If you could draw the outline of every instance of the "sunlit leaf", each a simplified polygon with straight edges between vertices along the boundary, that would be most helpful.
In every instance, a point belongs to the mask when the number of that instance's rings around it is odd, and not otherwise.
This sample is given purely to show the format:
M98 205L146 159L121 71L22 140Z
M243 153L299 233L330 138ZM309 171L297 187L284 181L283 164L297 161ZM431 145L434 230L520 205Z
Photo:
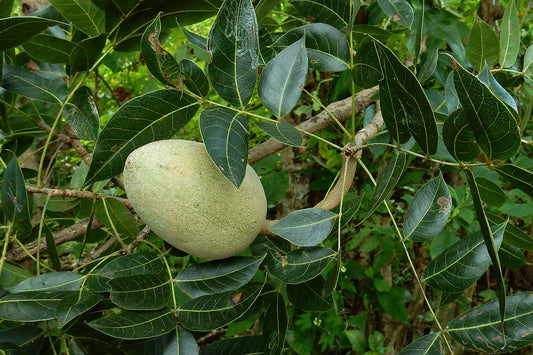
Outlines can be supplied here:
M448 325L447 329L449 334L459 343L475 351L480 351L494 353L504 353L516 351L532 343L533 341L533 297L533 292L525 292L506 297L505 319L503 323L503 333L500 318L500 311L498 301L494 301L484 304L469 311L451 321Z
M105 13L100 9L90 0L78 0L74 1L70 0L50 0L50 2L59 13L76 27L89 36L97 36L105 31Z
M266 265L272 276L273 276L288 284L297 284L309 281L319 275L335 257L335 251L329 248L321 247L309 247L295 250L285 255L270 250L267 258Z
M500 37L499 59L500 65L504 68L512 67L516 61L520 47L520 28L519 19L517 13L517 9L514 1L510 1L506 6L501 24Z
M441 172L438 177L424 184L416 193L406 214L403 227L405 238L417 241L429 240L438 234L444 227L452 208L452 202L450 193Z
M212 59L208 66L208 74L213 87L220 96L231 104L240 107L246 106L253 94L256 83L259 58L258 27L253 5L251 0L225 0L209 33L207 47Z
M199 123L203 140L209 155L223 175L235 186L239 187L245 176L247 163L248 149L248 122L246 117L238 112L224 107L214 106L203 110L201 113Z
M414 12L413 8L409 2L405 0L378 0L378 4L388 17L393 21L398 23L404 27L410 28L414 20Z
M32 72L22 68L3 64L3 70L2 81L1 85L6 89L21 95L41 101L55 103L59 103L65 100L68 93L67 83L59 76L53 78L40 72Z
M532 43L527 49L524 56L523 71L526 75L531 76L529 77L533 76L533 45Z
M272 232L277 234L281 237L297 245L304 246L313 246L322 242L328 235L334 227L336 215L329 211L318 208L309 208L293 212L279 221L270 228Z
M70 321L93 307L103 299L103 296L97 293L89 292L83 292L72 292L61 300L55 307L54 313L59 322L59 326L63 327Z
M165 334L169 332L175 328L177 324L176 318L172 311L166 310L160 311L148 311L144 312L126 311L117 314L113 314L90 321L87 325L105 334L115 338L130 340L151 338Z
M259 267L265 256L257 257L236 256L222 261L213 261L189 266L182 271L176 276L175 280L180 289L192 298L234 290L244 285L249 282Z
M33 291L73 291L77 290L81 287L83 280L83 275L71 272L54 272L32 277L23 281L10 289L10 293L15 293Z
M30 213L30 208L23 175L16 157L13 157L7 166L4 171L1 189L2 212L6 219L11 222L19 238L23 238L31 234L32 228Z
M290 146L301 147L303 143L303 139L302 134L294 126L287 122L281 121L276 122L264 121L259 121L255 123L257 127L271 136L282 143L286 144Z
M497 60L499 51L500 51L498 37L492 28L482 20L478 18L474 23L470 31L468 39L468 44L466 48L466 53L473 67L479 72L487 62L490 67Z
M445 292L452 293L460 293L468 288L486 272L491 263L491 258L487 251L483 237L480 232L476 232L454 244L430 262L425 269L423 275L424 281L430 286ZM503 223L492 227L496 249L499 249L507 223Z
M98 138L93 155L93 160L87 176L87 183L110 178L122 172L126 158L132 151L141 146L156 140L169 139L192 118L198 107L197 102L189 96L178 90L169 89L167 90L156 90L134 98L125 104L115 113L104 127Z
M258 94L262 102L269 110L273 114L277 117L281 117L290 112L297 103L301 95L307 74L307 53L305 49L305 41L303 37L283 50L267 64L262 72L258 87Z

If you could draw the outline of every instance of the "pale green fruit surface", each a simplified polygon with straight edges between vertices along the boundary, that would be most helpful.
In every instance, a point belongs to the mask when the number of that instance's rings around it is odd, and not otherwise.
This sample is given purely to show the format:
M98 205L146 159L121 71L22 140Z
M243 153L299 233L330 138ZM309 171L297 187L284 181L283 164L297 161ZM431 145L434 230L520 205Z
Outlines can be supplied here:
M212 260L230 257L245 249L254 239L260 230L266 216L267 205L264 191L259 178L253 169L248 164L244 180L238 189L223 176L209 156L203 143L183 140L163 140L150 143L133 151L126 160L124 171L124 185L129 200L141 218L155 233L175 247L192 255Z

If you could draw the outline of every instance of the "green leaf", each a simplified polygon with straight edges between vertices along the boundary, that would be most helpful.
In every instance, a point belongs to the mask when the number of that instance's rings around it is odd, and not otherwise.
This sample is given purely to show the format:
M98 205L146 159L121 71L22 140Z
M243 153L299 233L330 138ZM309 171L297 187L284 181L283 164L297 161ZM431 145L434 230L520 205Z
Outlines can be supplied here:
M509 222L505 231L504 236L504 243L505 243L518 248L528 250L533 250L533 239L529 235L518 228ZM507 220L502 218L495 214L491 213L487 211L486 214L487 220L492 224L497 224L502 223Z
M101 131L94 149L93 158L87 177L86 183L103 180L114 176L122 172L126 158L132 151L141 146L156 140L169 139L192 118L198 107L198 103L191 97L178 90L169 89L167 90L156 90L132 99L122 106L111 118Z
M393 139L400 143L406 143L411 137L411 133L407 126L406 118L406 114L400 98L390 84L388 80L381 80L379 86L379 95L383 118L385 125Z
M293 212L280 220L270 228L271 232L277 234L281 237L299 246L314 246L322 242L329 234L333 228L335 223L336 215L329 211L318 208L308 208Z
M439 233L444 227L452 208L452 202L450 193L441 172L438 177L424 184L416 193L406 215L403 228L405 238L417 241L423 241L431 239Z
M442 131L443 140L449 153L458 161L470 161L476 159L481 151L476 142L473 129L469 125L463 109L460 108L450 114L444 123Z
M176 276L175 280L180 289L192 298L224 292L231 291L243 286L250 281L264 259L264 255L260 257L236 256L219 261L213 261L189 266L182 271Z
M528 264L527 263L527 259L523 251L519 248L503 243L499 250L499 256L502 266L515 270L517 270Z
M248 151L248 122L246 117L238 112L224 107L215 106L205 109L201 112L199 122L201 134L207 150L211 158L224 176L234 185L238 188L245 176L247 163Z
M518 108L516 103L514 99L508 91L495 79L486 63L485 64L482 71L478 74L478 78L488 87L489 87L496 96L505 103L513 108L518 113Z
M350 47L345 35L334 27L323 23L315 23L298 27L287 32L278 39L271 47L276 49L285 48L303 38L305 38L305 47L310 67L317 70L324 71L342 71L347 69L350 62Z
M269 250L269 254L267 258L266 265L272 276L276 277L287 284L298 284L306 282L314 278L322 272L335 257L336 252L330 248L320 247L309 247L295 250L285 255Z
M383 76L379 62L379 57L375 42L370 37L366 36L361 42L354 58L354 65L352 71L352 79L356 86L363 88L370 88L378 84L383 77Z
M524 56L523 69L523 73L524 73L529 76L533 76L533 45L532 43L527 49Z
M325 23L335 27L338 29L344 29L350 24L350 1L342 0L293 0L291 3L300 15L311 21L321 23Z
M18 265L10 262L9 261L5 261L2 268L0 275L0 288L7 289L33 276L30 272Z
M139 233L139 228L136 220L131 211L122 203L116 199L112 198L107 198L105 199L101 199L95 202L93 209L94 213L99 220L105 225L121 234L124 237L135 238Z
M146 312L126 311L117 314L113 314L105 317L96 319L86 324L87 325L105 334L115 338L130 340L151 338L165 334L173 330L176 326L176 318L171 310L162 310L160 311L150 311Z
M434 49L427 55L426 59L417 75L418 80L422 83L429 79L433 74L435 71L437 67L439 53L438 49Z
M176 328L177 337L175 334L167 344L164 350L162 355L198 355L198 345L194 336L190 332L185 329L181 327Z
M317 277L303 284L295 284L287 285L287 295L290 302L296 307L304 311L313 312L320 312L327 311L333 308L333 300L332 295L323 296L321 290L324 288L325 282L321 275L318 275Z
M365 219L369 217L381 204L381 203L389 198L401 177L405 168L406 160L406 154L402 152L396 152L392 158L388 162L379 176L376 182L376 185L370 200L370 204Z
M468 44L466 48L466 54L472 65L479 73L485 64L485 63L490 66L496 62L500 48L498 38L496 34L492 28L482 20L478 18L474 23L470 31L468 39Z
M20 325L0 330L0 344L10 343L12 345L17 345L23 349L16 348L21 352L10 352L6 349L2 348L9 355L23 355L40 352L40 342L42 346L43 334L43 330L37 326L31 325Z
M515 63L520 49L520 26L516 6L514 1L509 1L505 9L501 24L500 37L499 59L500 65L504 68L512 67Z
M475 178L478 185L479 190L481 199L486 203L492 206L501 206L508 198L503 189L496 183L489 179L482 177Z
M159 41L159 37L161 32L161 27L160 12L150 25L145 30L141 39L141 49L144 61L151 74L162 83L174 87L178 87L181 83L181 71L179 63L176 60L169 52L162 48Z
M207 46L212 59L208 66L208 73L211 83L218 94L232 105L244 108L252 97L256 84L259 56L258 27L253 5L251 0L225 0L209 33Z
M426 283L433 288L450 293L459 293L465 290L469 287L483 275L491 264L491 258L487 251L483 237L480 232L476 232L454 244L430 262L425 269L423 274L423 278ZM496 249L500 248L507 223L503 223L492 227L492 231Z
M64 108L64 115L65 119L69 124L80 139L89 140L96 140L98 136L100 122L98 109L93 99L91 89L85 86L78 88L71 99Z
M62 38L48 34L39 34L31 39L23 43L24 50L32 57L48 63L69 63L71 53L75 46L74 43Z
M378 0L378 4L386 15L394 22L396 22L402 26L410 29L414 19L414 12L413 8L410 3L405 0Z
M448 76L446 80L445 89L446 102L448 114L450 114L461 108L461 106L457 92L455 89L454 80L454 73L455 72L451 71Z
M468 122L474 133L477 143L489 160L496 159L500 159L504 160L509 158L517 152L520 146L520 135L517 122L516 114L513 110L494 95L486 85L473 75L460 66L457 62L453 61L455 70L454 77L454 81L457 92Z
M159 274L166 268L165 264L160 255L153 253L136 253L118 257L114 259L105 265L97 274L110 278L115 278L123 276L129 276L145 274Z
M276 299L267 310L264 320L263 332L263 336L265 340L265 354L280 354L283 352L288 324L288 320L287 311L283 296L279 293L276 293Z
M38 17L26 16L19 17L0 18L0 52L17 46L32 38L50 26L60 25L60 22L48 19Z
M267 64L262 72L258 87L258 93L259 97L265 106L277 117L281 117L290 112L297 103L301 95L307 75L307 53L305 50L305 40L303 37L283 50Z
M413 73L409 69L403 65L393 52L387 47L378 41L377 43L381 51L380 62L385 81L392 92L398 99L404 113L408 130L413 136L420 147L426 154L430 155L436 153L438 145L438 133L434 113L430 103L423 89ZM385 109L382 104L383 116L385 120ZM395 111L389 111L386 116L393 114ZM388 118L388 121L395 120L397 118Z
M445 353L443 349L445 347L443 339L441 337L438 333L432 333L418 338L406 347L399 352L398 355L444 355Z
M113 279L108 282L111 288L110 298L113 303L128 310L157 310L163 308L170 301L170 287L168 275L164 276L155 274L143 274L139 275L135 275L118 277Z
M25 186L24 177L16 157L13 157L7 166L4 171L1 189L2 212L5 218L11 222L19 238L23 238L30 235L32 230L32 226L30 212L30 206Z
M90 309L100 302L103 298L103 296L97 293L91 292L72 292L63 298L55 307L54 313L59 322L60 327L64 327L68 322Z
M303 146L303 138L301 133L294 126L287 122L283 121L274 122L268 121L259 121L255 122L256 126L266 133L273 137L275 139L282 143L290 146L299 147Z
M54 291L42 292L38 291L34 292L30 291L29 292L25 292L9 294L0 299L0 318L20 322L35 322L53 319L55 316L54 310L56 305L60 303L62 300L69 292L63 291Z
M404 297L405 289L401 287L390 288L387 292L377 292L377 298L378 302L385 312L398 321L403 323L407 323L408 317L405 305ZM380 279L374 279L375 281ZM387 282L387 286L390 287L388 284Z
M497 288L497 292L500 308L500 319L502 323L505 317L506 301L506 290L505 281L498 254L498 249L496 242L484 211L478 188L472 171L466 168L464 171L467 178L467 182L469 186L476 214L485 243L487 249L490 256L495 273Z
M184 83L190 91L197 95L206 97L209 93L210 88L208 80L201 68L192 61L188 59L184 59L180 62L181 72L183 79Z
M10 16L12 12L14 0L0 0L0 18L10 17L8 16Z
M505 164L496 167L495 170L503 177L514 186L519 189L526 193L533 198L533 173L516 165L512 164Z
M10 288L10 293L15 293L33 291L75 291L79 289L83 282L83 275L71 272L54 272L45 274L32 277L25 280L15 286Z
M187 30L186 28L182 26L178 23L178 24L180 28L183 32L186 38L193 44L197 46L204 51L207 52L207 39L192 32Z
M50 2L57 11L77 28L86 34L91 37L97 36L105 31L105 13L100 9L90 0L50 0Z
M248 335L246 336L242 336L223 339L210 344L200 352L200 355L224 355L247 354L261 354L264 350L264 340L263 336L257 335Z
M531 344L533 341L532 323L533 325L533 292L526 292L513 295L507 297L506 316L502 326L500 322L500 312L498 302L494 301L484 304L469 311L451 321L448 325L448 332L456 341L473 350L494 353L504 353L516 351Z
M180 306L178 310L178 319L183 326L194 331L207 331L221 327L240 318L253 304L260 294L264 284L253 283L247 285L238 292L232 291L211 295L204 295L187 302Z
M93 66L98 60L104 48L106 40L106 35L105 34L98 36L85 39L76 44L71 53L70 60L70 71L71 73L87 71L93 68Z
M52 78L48 75L38 72L31 72L22 68L4 64L3 69L2 87L21 95L41 101L55 103L59 103L65 100L68 93L67 83L59 76L56 78Z

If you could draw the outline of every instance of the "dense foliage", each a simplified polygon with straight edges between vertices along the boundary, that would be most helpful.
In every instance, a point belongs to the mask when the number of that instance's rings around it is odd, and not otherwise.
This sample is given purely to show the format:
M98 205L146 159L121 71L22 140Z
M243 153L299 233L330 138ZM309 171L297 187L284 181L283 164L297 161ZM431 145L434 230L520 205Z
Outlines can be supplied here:
M342 0L151 0L56 0L25 17L14 0L0 0L0 169L1 173L0 354L212 354L285 353L422 354L527 352L533 342L533 154L532 147L533 71L532 18L530 2L383 0L365 2ZM170 137L202 141L221 173L238 189L249 162L260 175L269 206L269 220L250 247L236 256L208 262L170 247L141 221L126 195L121 176L127 156L137 147Z

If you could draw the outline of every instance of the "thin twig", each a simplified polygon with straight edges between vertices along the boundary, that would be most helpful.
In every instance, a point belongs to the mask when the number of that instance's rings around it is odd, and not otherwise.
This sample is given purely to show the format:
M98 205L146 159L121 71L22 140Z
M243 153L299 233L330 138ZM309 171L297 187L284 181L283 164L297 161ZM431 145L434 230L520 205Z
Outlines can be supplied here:
M117 239L116 235L112 237L87 257L77 265L75 266L78 267L83 266L97 259L116 243Z
M150 227L146 225L141 231L138 235L133 241L133 242L128 245L124 248L123 249L123 253L126 254L131 254L134 248L138 246L142 241L142 240L146 239L146 238L150 231Z

